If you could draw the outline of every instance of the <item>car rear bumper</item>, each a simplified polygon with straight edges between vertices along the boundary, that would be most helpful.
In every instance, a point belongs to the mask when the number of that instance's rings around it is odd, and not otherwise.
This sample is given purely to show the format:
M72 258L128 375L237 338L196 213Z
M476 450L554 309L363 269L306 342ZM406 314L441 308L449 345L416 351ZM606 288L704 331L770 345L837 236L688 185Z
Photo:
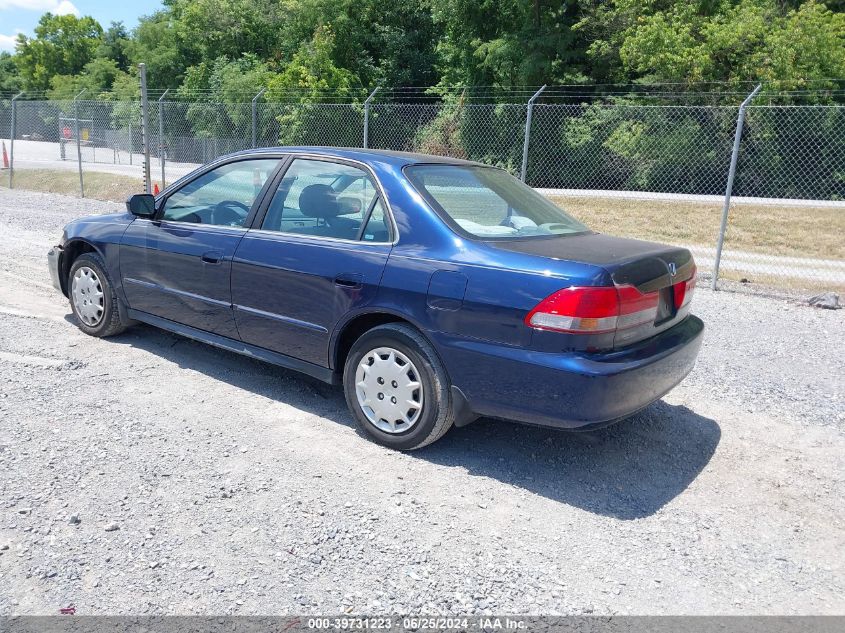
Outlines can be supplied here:
M481 416L499 417L531 424L568 429L586 429L602 426L627 417L663 396L685 378L693 368L703 337L703 322L695 316L689 316L677 325L647 340L622 350L602 353L547 353L440 335L435 338L452 381L463 393L472 412Z
M61 257L63 250L61 246L55 246L49 250L47 256L47 262L52 284L59 292L63 292L59 274L59 269Z

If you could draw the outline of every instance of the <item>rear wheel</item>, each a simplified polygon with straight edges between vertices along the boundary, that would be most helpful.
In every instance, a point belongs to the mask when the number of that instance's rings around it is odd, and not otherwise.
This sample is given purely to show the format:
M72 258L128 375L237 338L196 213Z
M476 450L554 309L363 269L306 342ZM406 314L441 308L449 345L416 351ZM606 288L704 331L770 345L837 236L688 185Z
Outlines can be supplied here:
M104 337L118 334L125 329L120 320L117 297L106 273L102 259L97 253L85 253L77 258L71 266L68 278L68 295L73 313L77 320L78 327L87 334L99 337Z
M416 329L404 324L390 323L375 328L362 335L350 350L344 369L344 389L347 403L360 427L371 438L382 445L401 450L411 450L423 447L439 439L451 426L455 418L450 395L449 379L434 349Z

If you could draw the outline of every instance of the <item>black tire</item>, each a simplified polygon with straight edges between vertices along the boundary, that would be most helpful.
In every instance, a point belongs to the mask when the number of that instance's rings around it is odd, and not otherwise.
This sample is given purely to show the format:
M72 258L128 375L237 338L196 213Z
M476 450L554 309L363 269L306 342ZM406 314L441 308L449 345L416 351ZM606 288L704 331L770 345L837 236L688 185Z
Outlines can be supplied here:
M416 450L434 442L443 436L453 424L455 416L451 396L451 383L437 354L429 342L413 327L399 323L389 323L369 330L356 341L349 352L344 369L343 385L347 404L357 423L367 436L383 446L399 450ZM356 388L356 373L363 358L379 347L390 347L404 354L413 364L419 375L417 379L423 388L422 407L417 420L406 432L386 433L369 420L359 403Z
M103 261L99 254L90 252L81 255L73 262L70 268L67 281L67 291L70 304L80 330L89 335L97 337L106 337L115 335L124 331L127 327L121 322L118 304L119 301ZM73 297L73 281L77 271L85 267L91 269L96 275L103 293L102 314L98 321L93 324L87 323L79 313Z

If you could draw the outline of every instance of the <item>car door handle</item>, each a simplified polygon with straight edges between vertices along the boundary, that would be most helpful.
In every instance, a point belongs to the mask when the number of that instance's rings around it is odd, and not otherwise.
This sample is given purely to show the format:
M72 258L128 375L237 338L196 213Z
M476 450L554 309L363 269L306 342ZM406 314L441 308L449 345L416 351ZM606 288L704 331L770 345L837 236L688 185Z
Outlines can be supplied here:
M342 287L353 288L361 288L363 284L363 275L356 273L344 273L336 276L334 280L335 284Z
M208 251L202 254L201 258L203 262L211 264L219 264L223 257L222 251Z

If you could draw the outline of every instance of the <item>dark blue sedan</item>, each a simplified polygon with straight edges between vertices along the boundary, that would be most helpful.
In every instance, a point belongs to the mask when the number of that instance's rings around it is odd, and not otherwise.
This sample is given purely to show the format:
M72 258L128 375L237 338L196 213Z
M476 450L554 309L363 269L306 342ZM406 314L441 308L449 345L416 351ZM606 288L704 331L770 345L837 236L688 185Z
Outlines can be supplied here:
M408 153L314 147L288 147L248 151L223 157L179 180L156 197L140 193L127 200L128 213L84 218L69 224L48 257L54 285L68 298L81 330L93 336L114 336L136 320L342 385L351 411L364 432L379 443L398 449L416 449L439 439L447 430L486 415L565 429L595 428L626 417L664 395L692 370L702 339L703 323L688 311L695 283L695 266L689 250L596 234L503 170L467 161Z

